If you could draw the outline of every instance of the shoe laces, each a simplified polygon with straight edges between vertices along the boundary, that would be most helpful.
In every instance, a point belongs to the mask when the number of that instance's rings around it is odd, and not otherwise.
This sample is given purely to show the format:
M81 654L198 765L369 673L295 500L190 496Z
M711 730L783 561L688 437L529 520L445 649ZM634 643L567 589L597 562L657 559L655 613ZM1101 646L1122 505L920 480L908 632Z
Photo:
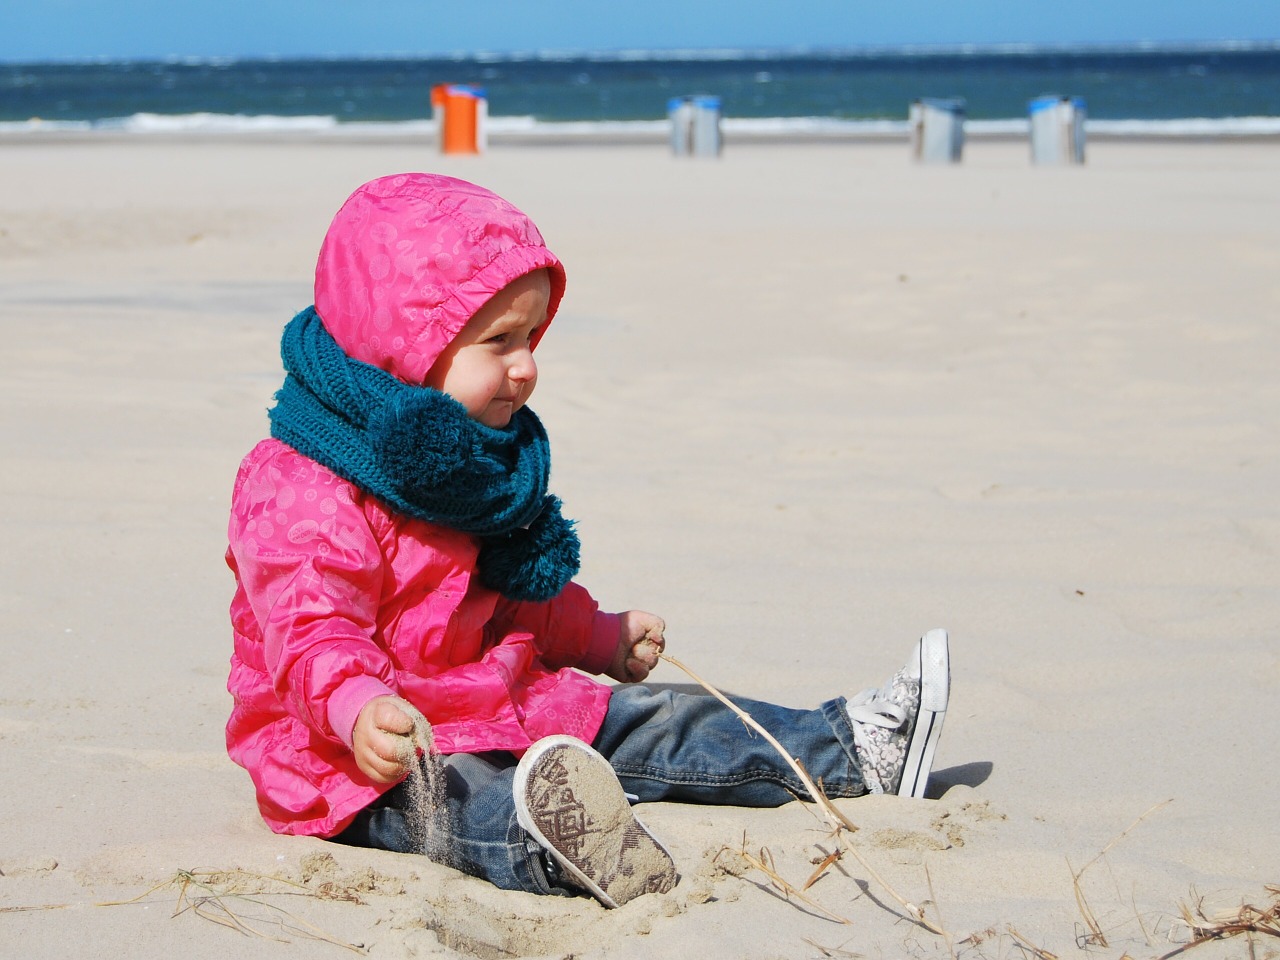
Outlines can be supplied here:
M887 698L882 690L873 688L862 691L846 702L846 711L850 719L855 722L869 724L891 729L898 729L907 720L907 713L901 704Z

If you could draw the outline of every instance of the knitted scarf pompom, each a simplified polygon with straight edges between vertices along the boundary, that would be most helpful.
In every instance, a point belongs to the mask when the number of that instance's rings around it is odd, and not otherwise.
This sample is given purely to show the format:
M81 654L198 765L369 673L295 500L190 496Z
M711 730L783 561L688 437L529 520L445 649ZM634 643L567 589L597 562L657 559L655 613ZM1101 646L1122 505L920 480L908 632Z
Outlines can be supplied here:
M559 499L549 494L538 517L526 528L518 529L503 536L485 538L479 555L478 567L485 585L517 600L534 600L556 595L564 584L560 582L565 569L579 570L579 539L573 529L574 522L561 516ZM510 591L513 584L518 585L522 596L513 596ZM506 590L499 590L499 584L507 585Z
M402 493L410 499L421 499L451 482L474 454L457 411L449 408L457 402L437 391L395 391L370 416L367 431L382 468L388 476L396 478Z

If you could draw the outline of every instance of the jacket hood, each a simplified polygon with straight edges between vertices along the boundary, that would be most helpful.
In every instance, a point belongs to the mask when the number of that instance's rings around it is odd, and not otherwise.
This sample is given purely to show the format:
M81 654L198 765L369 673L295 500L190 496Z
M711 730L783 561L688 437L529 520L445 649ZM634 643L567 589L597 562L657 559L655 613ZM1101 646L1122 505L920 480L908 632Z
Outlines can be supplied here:
M370 363L409 383L420 384L434 361L474 314L498 291L518 277L540 268L548 268L551 291L546 322L538 333L539 341L558 308L566 285L562 263L547 249L537 228L521 211L489 190L462 180L438 175L410 173L375 179L357 189L336 214L322 244L317 263L314 289L316 310L331 335L349 356Z

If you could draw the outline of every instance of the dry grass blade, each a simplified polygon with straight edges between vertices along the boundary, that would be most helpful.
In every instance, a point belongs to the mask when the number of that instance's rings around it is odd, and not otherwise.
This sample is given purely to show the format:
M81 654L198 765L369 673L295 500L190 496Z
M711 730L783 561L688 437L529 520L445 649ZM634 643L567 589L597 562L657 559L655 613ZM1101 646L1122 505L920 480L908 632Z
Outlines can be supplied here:
M839 838L842 830L855 831L859 829L839 811L825 794L813 781L798 760L790 755L775 738L747 713L736 705L717 689L676 658L662 653L661 658L679 668L706 690L732 710L745 724L758 733L780 754L797 775ZM846 839L845 848L886 892L907 911L909 918L937 935L944 935L945 931L927 919L922 909L902 896L880 876L859 852Z
M1154 942L1148 929L1138 908L1136 898L1136 892L1131 895L1130 900L1133 910L1135 918L1146 942L1148 946L1154 946Z
M956 953L954 941L952 935L947 931L942 921L941 912L933 886L931 874L925 862L924 868L930 896L930 900L933 904L935 912L938 916L939 926L948 948L948 952L952 960L956 960Z
M839 860L842 855L842 851L837 849L820 862L816 868L800 889L807 890L822 877L832 865Z
M824 907L796 888L779 875L775 867L771 853L766 848L762 848L760 857L753 856L745 849L745 841L740 854L747 863L767 876L775 888L785 896L789 898L793 897L838 923L851 925L852 921Z
M858 850L851 845L847 844L845 849L853 856L867 873L909 914L909 918L937 935L946 936L946 932L939 925L935 924L926 917L923 909L897 893L895 889L889 885L862 855Z
M823 957L842 958L858 958L864 955L844 949L843 946L839 947L826 947L812 939L806 937L801 940L820 952Z
M1068 858L1068 868L1072 871L1073 883L1073 890L1077 905L1089 933L1078 938L1078 944L1082 949L1089 944L1105 947L1109 945L1107 939L1085 898L1080 883L1080 877L1087 865L1078 872L1073 870Z
M1059 960L1056 955L1035 945L1013 927L1007 927L1008 932L1020 946L1028 951L1039 960Z
M135 897L127 900L102 902L95 905L100 907L123 906L138 903L158 891L182 881L189 871L180 870L172 877L156 884Z

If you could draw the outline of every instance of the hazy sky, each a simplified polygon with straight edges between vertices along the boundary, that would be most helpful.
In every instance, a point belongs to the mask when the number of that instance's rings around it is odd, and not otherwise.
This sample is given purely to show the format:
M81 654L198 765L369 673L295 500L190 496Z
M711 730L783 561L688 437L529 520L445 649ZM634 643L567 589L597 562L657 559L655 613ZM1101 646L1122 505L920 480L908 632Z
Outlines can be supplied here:
M797 46L840 47L891 44L1280 40L1280 0L941 0L819 0L792 2L745 0L471 0L447 4L423 0L45 0L0 0L0 61L98 57L429 54L450 52Z

